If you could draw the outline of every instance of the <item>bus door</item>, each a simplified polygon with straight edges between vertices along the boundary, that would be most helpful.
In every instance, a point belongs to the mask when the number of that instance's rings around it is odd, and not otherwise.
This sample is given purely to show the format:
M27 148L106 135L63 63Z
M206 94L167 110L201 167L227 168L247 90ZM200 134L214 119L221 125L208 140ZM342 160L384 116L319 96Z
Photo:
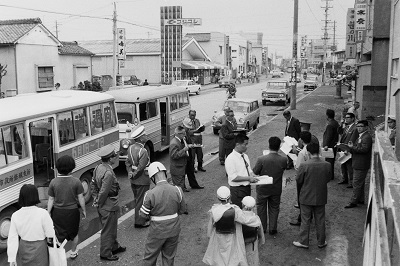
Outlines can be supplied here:
M164 97L159 99L160 110L161 130L161 145L164 146L168 146L170 142L169 134L168 117L169 117L168 110L168 97Z
M51 117L30 121L29 126L29 131L31 142L31 146L33 157L33 161L35 177L35 185L38 187L48 186L50 180L55 177L55 159L54 153L55 149L54 134L53 130L54 128L54 119L55 118ZM62 137L67 138L73 133L73 129L65 128L60 128L59 134L62 134Z

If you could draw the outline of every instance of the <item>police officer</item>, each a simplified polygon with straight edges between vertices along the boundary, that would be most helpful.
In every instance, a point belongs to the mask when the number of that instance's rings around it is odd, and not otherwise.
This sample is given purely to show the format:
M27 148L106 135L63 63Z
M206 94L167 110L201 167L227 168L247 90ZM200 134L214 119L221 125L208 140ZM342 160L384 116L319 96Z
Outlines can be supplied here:
M150 182L149 178L145 175L145 168L149 165L150 161L149 155L147 151L144 146L145 141L146 143L145 130L144 126L140 126L135 130L134 130L131 136L136 142L130 146L128 150L128 156L125 163L128 174L128 178L130 179L132 191L134 195L135 207L135 228L141 228L148 227L150 223L146 223L146 219L139 216L139 210L143 203L143 199L145 194L150 188Z
M149 165L148 171L150 179L156 186L152 189L146 192L143 204L140 210L140 215L151 221L147 238L143 262L143 266L151 266L155 265L160 251L162 255L162 265L174 265L174 260L177 249L179 236L181 228L181 223L179 215L183 213L187 215L186 205L181 187L170 185L167 181L166 167L159 162L154 162Z
M97 208L100 220L102 226L100 242L100 259L104 260L115 261L120 258L114 254L126 251L126 247L120 246L117 240L117 226L119 206L118 205L118 194L120 187L112 167L118 158L117 154L116 154L112 145L108 145L103 147L99 150L98 155L101 159L102 163L95 168L92 181L93 205Z

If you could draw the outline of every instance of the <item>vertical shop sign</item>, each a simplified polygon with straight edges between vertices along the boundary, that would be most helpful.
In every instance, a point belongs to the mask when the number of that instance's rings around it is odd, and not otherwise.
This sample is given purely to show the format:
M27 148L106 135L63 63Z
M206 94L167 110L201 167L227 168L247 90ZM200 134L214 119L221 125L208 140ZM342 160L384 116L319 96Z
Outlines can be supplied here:
M352 59L356 58L356 48L355 29L355 24L354 26L355 20L355 9L353 8L349 8L347 13L346 28L346 58L348 59Z
M125 29L123 28L118 28L117 31L117 35L118 59L121 60L125 60L126 58L126 52L125 50L126 46L125 41L126 43Z
M367 28L367 5L366 0L357 0L355 6L355 22L354 22L356 33L356 42L363 42L363 39L365 35L365 32Z

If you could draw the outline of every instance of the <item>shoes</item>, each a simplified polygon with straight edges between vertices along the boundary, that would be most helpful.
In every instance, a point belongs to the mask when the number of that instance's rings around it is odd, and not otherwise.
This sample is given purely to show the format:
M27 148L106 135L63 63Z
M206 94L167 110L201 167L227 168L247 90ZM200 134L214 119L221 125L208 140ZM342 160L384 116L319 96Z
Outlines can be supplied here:
M194 169L194 172L197 173L198 172L197 169Z
M120 246L120 247L113 251L112 252L113 255L124 252L126 251L126 247Z
M201 185L194 187L191 188L194 189L204 189L204 186L199 186Z
M321 245L318 245L318 248L325 248L327 246L327 242L325 240L325 243Z
M352 208L357 207L357 204L351 203L350 203L343 208Z
M186 188L181 189L184 191L182 192L189 192L191 191Z
M338 184L348 184L348 181L340 181L342 182L338 182Z
M301 222L296 220L297 221L292 221L288 223L291 225L296 226L300 226L301 224Z
M150 224L145 224L143 225L139 224L135 224L134 227L137 228L144 228L149 227Z
M197 169L202 172L206 172L206 170L202 167Z
M223 162L219 162L221 163L219 164L224 166L226 164Z
M115 261L116 261L120 258L119 257L115 255L110 255L112 256L106 257L100 256L101 261L102 260Z
M78 252L77 249L74 253L73 250L70 254L70 258L73 259L74 259L78 256Z
M352 185L348 185L347 188L353 188L353 186Z
M269 235L273 235L277 234L277 230L270 230L269 233Z
M304 245L297 241L295 241L294 240L293 245L300 248L308 249L310 247L308 245Z
M189 214L188 211L184 211L186 212L183 212L183 214L188 215Z
M299 209L300 208L298 204L294 205L294 207Z

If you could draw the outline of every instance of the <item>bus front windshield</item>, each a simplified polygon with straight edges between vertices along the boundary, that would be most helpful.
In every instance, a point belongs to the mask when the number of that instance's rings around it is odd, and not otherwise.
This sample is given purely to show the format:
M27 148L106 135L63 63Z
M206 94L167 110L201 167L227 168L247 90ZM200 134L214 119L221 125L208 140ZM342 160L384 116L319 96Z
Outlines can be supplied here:
M117 114L118 118L118 123L120 124L124 124L128 122L130 123L134 123L134 120L137 116L136 111L136 105L133 103L116 103Z

